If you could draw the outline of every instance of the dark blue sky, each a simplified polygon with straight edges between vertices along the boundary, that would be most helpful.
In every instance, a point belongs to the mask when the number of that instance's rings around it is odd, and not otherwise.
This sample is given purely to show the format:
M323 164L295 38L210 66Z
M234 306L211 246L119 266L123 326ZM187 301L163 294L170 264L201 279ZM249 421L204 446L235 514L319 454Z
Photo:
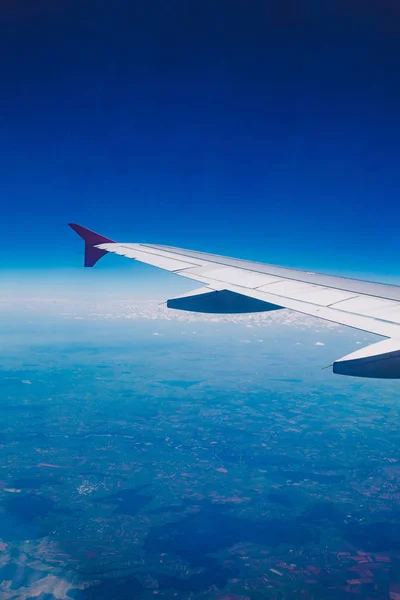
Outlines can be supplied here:
M151 241L319 270L395 277L399 271L400 129L400 4L394 0L278 0L215 0L211 1L155 0L78 0L5 0L0 7L0 127L2 228L3 249L1 263L8 273L78 267L80 244L65 224L73 220L121 241ZM109 256L95 268L126 270L125 262Z

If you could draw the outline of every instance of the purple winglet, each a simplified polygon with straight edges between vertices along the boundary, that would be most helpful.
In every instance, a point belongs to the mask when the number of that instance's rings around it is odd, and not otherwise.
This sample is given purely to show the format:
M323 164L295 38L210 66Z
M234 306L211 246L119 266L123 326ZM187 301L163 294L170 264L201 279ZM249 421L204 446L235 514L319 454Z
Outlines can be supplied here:
M107 252L106 250L100 249L94 246L105 243L114 243L114 241L77 224L69 223L69 226L85 241L85 258L84 267L93 267Z

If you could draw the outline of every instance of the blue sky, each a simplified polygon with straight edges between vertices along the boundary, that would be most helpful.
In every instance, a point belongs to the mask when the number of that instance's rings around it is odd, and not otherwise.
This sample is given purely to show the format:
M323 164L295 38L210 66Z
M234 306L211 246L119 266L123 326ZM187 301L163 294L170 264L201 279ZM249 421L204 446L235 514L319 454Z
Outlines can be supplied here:
M24 1L2 3L0 23L0 128L2 223L2 252L0 266L7 291L17 282L19 287L50 286L59 281L78 289L83 281L110 281L116 287L135 271L131 262L112 256L102 260L91 276L81 270L82 244L66 224L75 221L117 240L163 243L304 268L396 281L399 269L400 129L400 10L395 2L346 0L321 2L311 0L190 2L179 0L126 1ZM159 272L144 267L136 270L137 281L162 285Z

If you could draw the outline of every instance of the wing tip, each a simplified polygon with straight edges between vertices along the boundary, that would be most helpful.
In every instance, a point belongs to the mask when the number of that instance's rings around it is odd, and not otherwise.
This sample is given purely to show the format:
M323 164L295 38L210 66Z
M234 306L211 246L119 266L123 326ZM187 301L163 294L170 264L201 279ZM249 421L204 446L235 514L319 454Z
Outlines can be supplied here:
M108 251L96 247L97 245L105 243L114 243L114 241L104 236L75 223L68 223L69 227L75 231L85 242L85 254L84 267L93 267Z

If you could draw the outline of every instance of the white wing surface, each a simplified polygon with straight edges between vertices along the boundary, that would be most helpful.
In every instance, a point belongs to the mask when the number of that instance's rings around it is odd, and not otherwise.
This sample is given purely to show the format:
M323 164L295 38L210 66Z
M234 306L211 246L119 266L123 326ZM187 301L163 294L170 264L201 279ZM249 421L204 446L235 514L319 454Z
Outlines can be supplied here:
M336 361L333 366L334 373L368 377L400 378L400 287L395 286L309 272L166 246L134 243L117 243L75 224L69 224L85 241L85 266L93 266L105 253L115 253L169 271L201 283L201 289L167 301L168 307L180 310L221 314L271 311L284 308L376 334L389 339L379 342Z

